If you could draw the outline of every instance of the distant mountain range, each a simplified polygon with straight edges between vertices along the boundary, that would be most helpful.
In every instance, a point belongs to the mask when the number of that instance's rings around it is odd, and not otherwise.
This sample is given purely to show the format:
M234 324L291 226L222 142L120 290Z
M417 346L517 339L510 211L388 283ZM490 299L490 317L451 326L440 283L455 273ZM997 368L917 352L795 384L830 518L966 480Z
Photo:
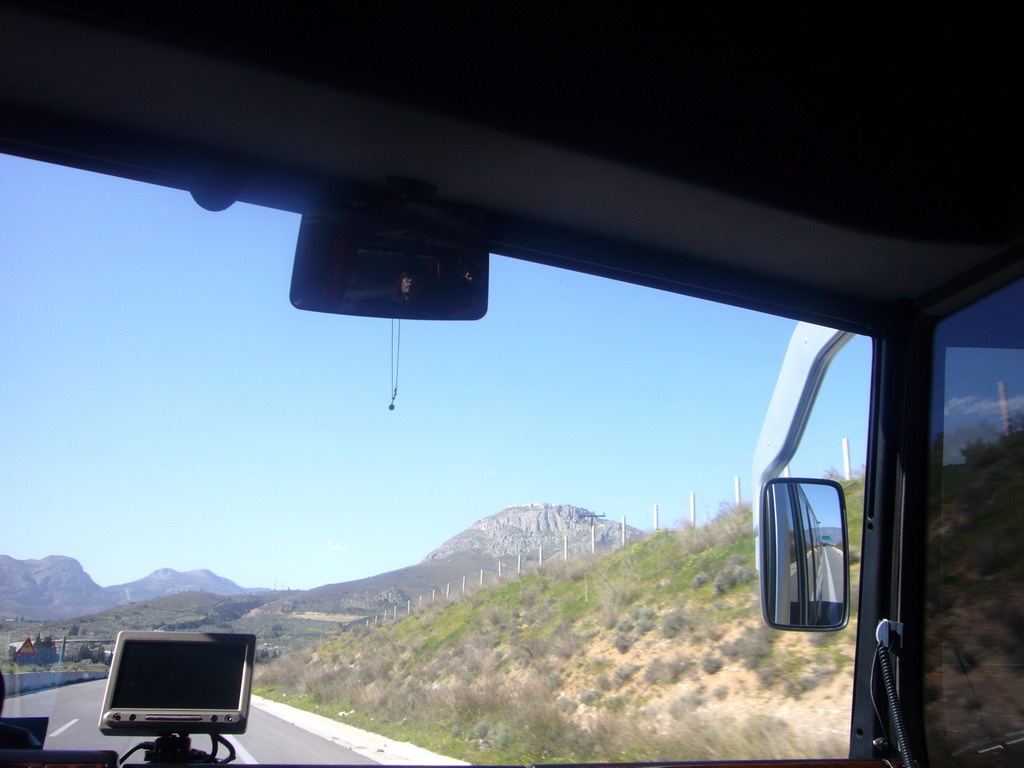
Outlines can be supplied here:
M587 510L569 505L529 504L512 506L478 521L428 554L419 564L359 580L327 585L279 597L253 610L254 616L309 612L332 613L369 613L418 599L420 595L461 590L465 578L470 585L480 579L481 570L485 579L496 579L500 561L505 574L537 562L543 552L544 560L562 558L567 547L570 559L590 552L592 540L597 550L618 546L624 533L627 542L644 536L641 530L599 517ZM0 554L0 615L46 620L55 620L92 614L118 606L182 592L196 591L225 596L254 592L204 569L182 573L164 568L132 583L100 588L73 557L52 556L37 560L19 560Z
M247 593L255 590L246 589L205 569L181 572L165 568L154 571L146 577L129 583L105 587L96 584L76 559L64 556L49 556L39 560L20 560L0 554L0 616L53 620L96 613L120 605L152 599L181 592L202 591L225 596Z

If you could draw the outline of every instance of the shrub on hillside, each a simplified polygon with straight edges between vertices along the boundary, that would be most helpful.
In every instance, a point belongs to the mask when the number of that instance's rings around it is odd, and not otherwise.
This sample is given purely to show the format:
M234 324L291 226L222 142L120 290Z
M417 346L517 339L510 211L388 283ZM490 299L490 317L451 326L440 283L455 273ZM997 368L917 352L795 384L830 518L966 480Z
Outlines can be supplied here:
M748 583L756 578L756 572L752 569L744 565L733 565L726 567L716 575L713 585L714 589L716 595L720 595L728 591L741 584Z
M771 654L774 641L779 633L761 623L747 628L738 638L721 646L721 652L727 658L740 660L747 669L755 669Z
M580 702L586 705L592 705L602 698L602 692L595 690L590 689L583 691L580 695Z
M669 706L668 710L670 715L677 719L681 719L701 706L704 702L703 698L698 691L691 691L685 695L674 700Z
M638 667L635 665L623 665L616 668L613 674L613 682L616 688L621 687L632 678Z
M636 588L625 582L615 581L606 585L601 595L601 623L607 630L615 627L627 608L636 598Z
M701 667L704 672L709 675L713 675L722 669L724 663L721 658L715 655L709 655L702 658Z
M641 634L645 634L651 631L655 626L655 621L656 615L654 611L645 608L634 611L631 616L635 622L635 629Z
M682 609L676 608L675 610L669 611L661 621L661 634L670 639L685 631L690 628L690 619Z
M579 650L582 644L581 638L574 632L573 632L569 623L563 621L555 630L552 634L549 643L551 653L560 660L566 661L573 657Z
M571 715L578 709L579 703L573 699L563 696L561 696L556 699L556 704L560 710L566 714Z
M703 552L714 547L736 542L751 535L750 523L751 509L747 503L736 505L723 503L717 515L708 525L682 530L677 533L682 554L687 557Z
M630 635L624 634L620 634L615 637L614 644L615 648L621 653L625 653L629 651L633 644L633 639Z
M682 673L684 666L679 659L671 660L658 658L649 663L643 674L643 679L646 684L651 685L666 685L674 683L678 680Z
M280 686L291 686L301 679L306 666L312 658L311 653L297 650L280 656L270 663L257 665L255 672L254 681L256 685L269 687Z
M487 721L483 721L474 726L471 732L471 736L478 741L478 746L481 750L496 749L502 749L506 747L511 739L507 725L501 721L496 723Z

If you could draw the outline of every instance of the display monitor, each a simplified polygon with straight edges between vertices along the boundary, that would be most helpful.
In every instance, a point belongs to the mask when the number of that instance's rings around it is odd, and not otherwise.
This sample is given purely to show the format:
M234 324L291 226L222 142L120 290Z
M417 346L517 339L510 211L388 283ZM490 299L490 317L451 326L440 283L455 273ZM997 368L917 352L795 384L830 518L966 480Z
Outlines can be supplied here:
M178 632L146 632L124 631L118 634L99 723L100 731L107 735L156 736L168 733L191 734L244 734L247 725L256 636L247 634L217 634Z

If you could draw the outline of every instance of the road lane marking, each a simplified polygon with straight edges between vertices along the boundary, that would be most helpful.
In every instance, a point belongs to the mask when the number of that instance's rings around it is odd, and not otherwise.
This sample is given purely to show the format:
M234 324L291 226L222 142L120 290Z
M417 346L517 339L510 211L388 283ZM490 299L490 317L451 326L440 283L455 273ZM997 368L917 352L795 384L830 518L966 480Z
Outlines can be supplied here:
M234 746L240 762L244 764L256 764L257 762L253 756L239 743L237 739L225 736L224 738Z
M79 718L75 718L47 736L51 738L57 737L80 720Z

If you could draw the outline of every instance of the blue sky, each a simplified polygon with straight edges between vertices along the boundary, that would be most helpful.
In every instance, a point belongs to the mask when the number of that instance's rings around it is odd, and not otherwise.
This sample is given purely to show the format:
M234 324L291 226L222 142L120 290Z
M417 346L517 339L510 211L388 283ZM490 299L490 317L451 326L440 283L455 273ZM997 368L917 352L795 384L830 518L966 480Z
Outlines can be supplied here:
M74 555L101 586L138 579L158 567L210 569L245 586L305 588L363 577L410 564L478 519L523 502L571 503L649 529L655 503L663 525L689 516L689 493L696 492L699 523L732 497L736 474L748 498L752 452L795 321L507 259L492 259L488 316L468 323L403 322L398 399L389 412L391 321L300 312L289 305L288 290L299 216L240 204L218 214L202 210L184 193L0 155L0 337L6 366L0 381L0 553L20 558ZM871 343L856 338L834 362L792 473L816 476L842 464L841 438L849 437L855 468L864 462Z

